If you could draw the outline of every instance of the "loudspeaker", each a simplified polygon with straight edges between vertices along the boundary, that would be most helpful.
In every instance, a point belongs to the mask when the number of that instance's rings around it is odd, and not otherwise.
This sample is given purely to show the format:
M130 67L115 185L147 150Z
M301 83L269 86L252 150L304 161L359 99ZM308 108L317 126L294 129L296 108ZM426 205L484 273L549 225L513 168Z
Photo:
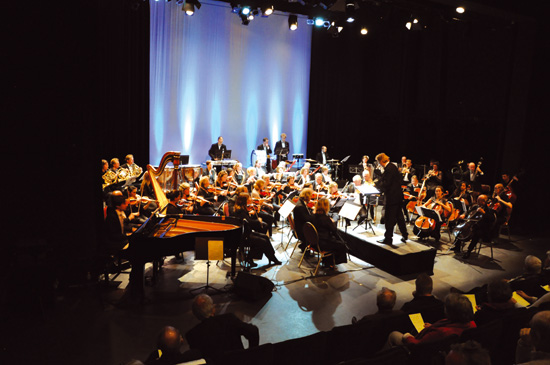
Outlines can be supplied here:
M248 273L243 272L239 272L236 277L234 282L233 291L238 295L248 300L256 300L263 299L271 295L274 285L271 281L265 278L260 276L256 276Z

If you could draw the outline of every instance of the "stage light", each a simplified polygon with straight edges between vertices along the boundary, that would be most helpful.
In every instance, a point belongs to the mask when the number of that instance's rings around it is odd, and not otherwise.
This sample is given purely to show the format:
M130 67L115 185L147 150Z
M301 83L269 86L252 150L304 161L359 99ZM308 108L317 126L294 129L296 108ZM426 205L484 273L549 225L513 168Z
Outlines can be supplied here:
M362 35L366 35L368 33L368 29L366 27L362 27L360 31L360 32Z
M317 27L323 26L325 22L323 18L315 18L314 22L315 26L319 26Z
M351 23L353 23L355 20L356 19L352 16L348 16L346 20L346 22Z
M314 25L315 21L314 21L313 17L308 17L306 21L306 24L309 25Z
M409 30L419 30L421 29L421 25L419 24L419 20L416 18L415 17L412 21L408 21L405 25L405 27Z
M239 13L239 9L240 11L238 4L234 3L230 3L230 5L232 9L232 13Z
M182 11L185 11L186 15L190 16L194 15L195 10L194 9L194 5L191 3L188 2L184 4L182 8Z
M274 10L273 6L265 6L261 8L262 12L262 17L267 17L272 14Z
M297 29L298 27L298 19L296 15L289 15L288 21L289 27L289 29L293 31Z
M463 7L457 7L456 10L457 13L462 14L465 12L465 8Z
M241 10L241 14L247 16L249 13L250 15L251 10L250 7L246 6L248 7L243 7Z

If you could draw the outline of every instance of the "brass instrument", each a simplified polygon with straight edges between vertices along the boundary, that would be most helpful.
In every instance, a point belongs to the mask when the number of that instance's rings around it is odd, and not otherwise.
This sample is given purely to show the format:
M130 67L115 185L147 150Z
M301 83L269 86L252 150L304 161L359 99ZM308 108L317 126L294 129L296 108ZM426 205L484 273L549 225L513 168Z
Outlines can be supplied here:
M142 174L143 170L141 167L134 163L135 164L130 165L129 168L130 176L133 177L138 177Z
M103 189L104 189L108 186L117 182L117 173L112 170L109 169L102 177L104 182L103 186L102 184Z
M128 178L132 176L130 170L125 168L120 168L117 172L117 178L118 182L127 180Z

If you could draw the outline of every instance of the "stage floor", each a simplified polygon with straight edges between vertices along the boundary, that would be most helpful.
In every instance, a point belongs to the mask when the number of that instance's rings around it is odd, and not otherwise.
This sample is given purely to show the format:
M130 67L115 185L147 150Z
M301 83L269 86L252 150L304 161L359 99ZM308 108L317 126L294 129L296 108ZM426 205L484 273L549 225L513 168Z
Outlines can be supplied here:
M155 346L156 337L162 326L173 325L184 333L198 323L190 311L192 295L189 290L206 284L206 261L194 261L193 252L186 252L184 264L175 261L173 257L168 257L156 286L146 286L146 293L151 303L141 307L119 308L110 304L121 298L129 276L121 275L115 281L115 286L109 289L91 285L77 286L57 295L54 308L46 308L37 316L26 316L4 313L2 335L4 342L0 360L9 359L15 353L19 363L94 364L119 364L134 358L144 360ZM315 264L310 258L299 267L300 254L298 249L290 258L294 244L286 247L288 228L276 230L272 241L282 266L265 266L268 262L265 258L257 262L259 266L253 273L271 280L275 285L275 290L267 301L246 301L229 292L212 295L220 313L233 312L243 320L256 324L260 330L260 343L277 342L308 335L350 323L353 316L359 317L376 312L375 296L383 286L397 291L397 308L412 298L415 275L395 276L353 256L348 263L339 265L336 271L320 271L317 277L311 277ZM542 258L548 248L547 240L530 237L501 237L499 245L494 248L494 261L490 260L490 248L483 248L479 256L475 254L468 260L463 260L447 250L450 238L443 232L441 243L435 245L432 240L416 242L411 231L409 243L401 244L397 234L394 240L396 252L409 252L435 249L434 282L434 294L442 299L452 286L464 291L497 278L511 278L521 273L524 256L534 254ZM225 277L230 267L228 261L210 265L210 285L225 291L231 288L232 280ZM374 232L361 232L361 226L353 234L363 234L374 240L384 234L384 226L374 224Z

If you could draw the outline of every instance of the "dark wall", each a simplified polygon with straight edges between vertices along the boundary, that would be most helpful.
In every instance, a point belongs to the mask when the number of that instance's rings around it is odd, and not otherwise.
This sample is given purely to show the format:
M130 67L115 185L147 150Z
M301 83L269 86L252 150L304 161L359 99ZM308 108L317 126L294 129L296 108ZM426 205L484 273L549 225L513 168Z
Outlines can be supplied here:
M482 156L486 184L495 185L502 171L514 173L528 165L524 151L532 151L531 158L540 161L542 137L535 132L546 107L540 96L548 93L543 86L548 80L548 71L542 68L543 59L548 61L548 42L540 35L545 33L545 25L531 17L514 22L447 22L440 19L421 31L409 31L403 26L389 21L372 27L367 36L360 36L358 31L341 33L336 39L323 30L315 29L313 35L308 142L308 156L314 156L322 145L328 145L330 156L339 159L351 154L350 163L357 164L365 153L373 159L380 152L385 152L396 162L405 154L417 165L427 165L432 158L440 161L443 169L448 171L459 160L478 162ZM532 213L531 207L524 206L529 197L532 180L541 181L534 169L522 179L522 202L518 201L518 210L513 214L524 218ZM520 224L531 229L536 226L530 218ZM451 188L452 180L448 174L446 184Z

